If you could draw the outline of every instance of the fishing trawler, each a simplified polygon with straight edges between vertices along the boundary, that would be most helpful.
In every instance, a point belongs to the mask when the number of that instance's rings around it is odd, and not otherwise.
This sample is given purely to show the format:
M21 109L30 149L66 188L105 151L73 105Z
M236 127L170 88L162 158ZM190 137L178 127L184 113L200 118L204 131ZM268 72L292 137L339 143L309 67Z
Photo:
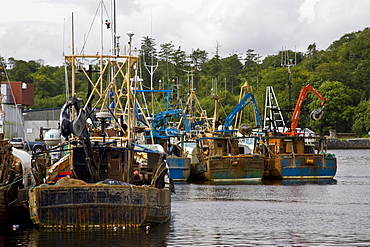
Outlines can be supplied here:
M175 181L185 181L189 178L191 169L191 160L185 153L183 146L177 142L183 143L185 136L190 136L190 130L186 116L181 109L173 109L171 110L167 110L156 114L153 119L151 123L151 136L147 136L147 141L150 142L153 140L153 143L157 143L163 146L167 153L167 157L166 161L168 165L171 177ZM169 126L168 122L168 118L173 117L178 118L182 116L186 119L184 120L185 126L185 131L182 131L177 128L173 126Z
M42 183L42 175L44 171L31 166L31 156L25 151L12 147L8 142L8 140L4 140L1 134L0 141L0 216L0 220L1 224L0 228L9 224L14 224L29 223L28 198L28 190L34 186Z
M333 179L337 170L337 161L334 154L328 153L326 138L322 136L318 137L304 130L298 130L298 122L301 111L300 110L303 101L311 90L321 101L322 108L314 110L311 114L311 118L316 121L320 119L323 115L325 99L309 84L302 88L295 107L292 117L292 122L290 127L286 128L273 89L270 87L266 89L265 121L267 119L270 121L265 122L266 135L264 136L263 145L261 149L265 157L265 170L263 176L264 179Z
M50 166L46 175L46 183L33 188L29 192L29 203L31 219L36 226L48 228L69 227L77 228L100 227L138 227L157 224L170 220L172 184L171 186L166 163L166 155L162 148L155 145L140 145L136 142L145 131L138 125L134 113L136 104L133 90L138 82L130 78L137 78L137 71L135 67L138 57L132 53L132 32L128 32L129 41L128 54L119 54L119 42L115 43L115 54L109 55L76 55L72 43L72 55L65 55L65 59L70 67L72 83L71 87L72 97L62 108L60 119L60 128L61 138L50 151L58 154L62 157ZM84 103L74 88L78 82L76 73L78 69L86 78L82 81L88 85L88 93ZM100 72L96 76L85 67L86 63Z
M241 181L253 179L261 179L263 174L264 166L264 162L263 155L259 153L257 149L258 145L258 137L251 135L253 127L245 124L241 124L238 129L232 127L237 116L248 104L252 103L256 119L256 125L261 127L261 123L254 95L250 93L245 93L240 99L238 104L226 118L222 125L218 125L218 106L220 97L213 95L215 102L215 111L213 131L206 133L201 137L197 139L202 155L201 159L205 165L205 170L193 175L191 179L194 180L223 181ZM242 136L236 135L237 130ZM203 167L200 163L198 166Z

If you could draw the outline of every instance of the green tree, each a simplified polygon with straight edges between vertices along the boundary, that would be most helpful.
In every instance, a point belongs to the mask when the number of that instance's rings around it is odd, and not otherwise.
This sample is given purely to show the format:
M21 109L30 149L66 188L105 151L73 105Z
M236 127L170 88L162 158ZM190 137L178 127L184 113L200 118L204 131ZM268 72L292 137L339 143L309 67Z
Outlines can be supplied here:
M344 63L332 61L333 62L324 63L317 66L315 73L316 75L326 81L340 81L351 88L353 88L353 85L351 85L351 70L346 63Z
M35 98L35 105L30 108L35 109L51 108L60 107L64 105L65 101L65 94L59 94L59 95L52 97L39 98Z
M356 68L353 72L352 74L354 83L353 87L357 90L358 90L358 95L361 95L360 99L363 100L368 100L369 98L370 90L368 86L370 83L370 60L364 60L359 63L358 64Z
M203 65L208 61L208 53L204 50L200 50L199 48L195 50L193 49L191 54L189 56L190 59L192 64L193 64L194 76L194 87L197 88L199 87L199 75L198 71L202 70Z
M219 57L215 56L202 66L202 69L203 73L213 78L220 78L221 72L221 61Z
M340 51L342 47L348 45L352 40L356 39L360 31L356 31L358 32L354 32L343 35L339 40L335 41L328 47L327 51L331 51L333 53L327 53L330 54L336 54Z
M283 67L274 68L270 67L270 68L261 70L261 80L255 88L254 92L256 101L259 107L260 112L263 112L263 108L265 103L265 94L266 88L270 86L274 88L275 93L281 109L283 110L285 116L283 117L287 118L286 113L292 109L288 109L289 103L288 93L289 93L288 89L287 76L287 69Z
M222 74L221 77L226 79L227 85L227 90L231 92L234 96L234 93L239 92L241 81L239 78L240 73L241 74L243 66L239 59L237 54L234 54L234 55L224 58L221 61Z
M352 105L352 99L348 93L351 90L341 82L335 81L326 81L319 87L318 92L326 99L325 108L325 112L321 120L317 121L312 121L311 125L313 129L323 131L327 131L330 129L335 129L337 133L346 132L350 132L353 124L353 117L354 107L350 105ZM311 109L318 108L320 103L318 99L311 103Z
M21 60L16 60L12 58L8 58L9 62L13 68L9 71L9 79L12 81L18 81L28 83L33 83L32 73L35 73L42 65L39 63L33 60L31 60L28 62Z
M159 64L161 70L164 71L164 81L165 81L167 85L169 85L171 80L171 77L174 77L174 73L171 73L171 57L174 51L174 46L171 41L170 43L165 43L160 45L159 58L161 62L160 65Z
M261 66L262 69L275 68L281 67L281 57L278 55L267 55L263 60Z
M35 95L38 97L53 97L65 92L64 74L64 70L61 68L57 67L43 66L38 70L34 73L31 74L35 87L36 90Z
M232 111L238 103L238 96L240 95L235 95L228 91L222 91L224 92L220 93L220 97L221 95L224 99L219 102L221 103L219 115L223 121L225 120L226 118ZM225 122L222 122L222 123L223 124Z
M244 79L251 83L254 82L258 83L259 81L259 74L261 69L261 65L259 63L261 57L256 53L255 53L253 49L248 49L246 53L246 56L244 60L244 71L243 75Z
M174 65L174 69L176 77L180 79L183 74L184 76L184 70L186 65L188 64L187 59L186 53L181 48L181 46L180 46L175 50L173 51L170 58L173 65Z
M370 102L366 100L362 100L357 106L354 111L354 121L353 125L352 130L357 136L363 136L367 134L370 130Z
M201 70L203 64L205 64L208 60L208 55L207 51L203 50L200 50L199 48L195 50L193 49L191 54L189 56L190 59L192 64L194 64L194 68L197 70Z
M314 44L310 44L307 48L307 56L309 60L316 60L318 56L318 52L317 50L316 43L312 43Z

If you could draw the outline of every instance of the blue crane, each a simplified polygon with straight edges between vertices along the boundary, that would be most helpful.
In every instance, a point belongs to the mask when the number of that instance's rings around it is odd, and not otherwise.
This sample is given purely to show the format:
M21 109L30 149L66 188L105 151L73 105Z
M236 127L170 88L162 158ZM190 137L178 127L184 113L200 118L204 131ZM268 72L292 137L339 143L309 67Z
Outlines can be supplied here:
M152 121L152 132L154 137L157 138L167 138L170 136L179 136L180 134L177 129L167 127L167 119L172 116L178 117L182 116L184 120L185 130L186 134L190 134L190 129L187 118L185 113L183 113L181 109L173 109L171 110L167 110L159 113L155 115Z
M256 102L253 94L249 93L247 93L234 109L231 112L226 118L224 122L224 126L222 132L226 135L230 135L231 131L230 128L235 120L235 118L238 112L245 108L248 104L252 102L256 119L256 127L261 127L261 121L258 110Z

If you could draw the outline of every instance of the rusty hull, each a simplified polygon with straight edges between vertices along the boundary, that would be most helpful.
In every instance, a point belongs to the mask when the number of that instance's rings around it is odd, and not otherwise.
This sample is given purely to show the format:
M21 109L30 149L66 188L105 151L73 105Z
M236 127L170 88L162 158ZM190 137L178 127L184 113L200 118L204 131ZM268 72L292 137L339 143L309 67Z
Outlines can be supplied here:
M337 169L337 161L334 155L327 152L326 147L326 139L321 137L281 136L267 137L268 151L265 148L265 169L263 178L270 179L331 179L335 176Z
M54 228L58 227L65 228L69 227L78 228L103 227L103 228L119 226L132 227L139 227L147 225L153 225L168 221L170 217L171 205L171 193L169 189L158 189L153 187L145 186L92 184L90 185L49 186L41 186L33 188L29 193L30 197L30 213L33 223L40 227L47 228Z
M241 181L251 179L261 179L263 174L264 166L264 161L262 155L237 155L233 156L217 156L207 157L205 160L207 166L207 170L205 173L206 180L216 181L220 180L225 181Z
M264 174L264 178L277 179L332 179L335 175L337 169L336 158L326 154L302 154L298 155L292 154L290 155L279 155L272 159L266 159L267 164Z
M239 148L239 139L231 137L207 137L201 139L201 147L205 150L204 161L206 165L206 170L202 175L204 177L198 176L200 178L211 181L241 181L253 179L262 179L264 168L264 158L262 154L256 153L251 153L249 154L241 152Z

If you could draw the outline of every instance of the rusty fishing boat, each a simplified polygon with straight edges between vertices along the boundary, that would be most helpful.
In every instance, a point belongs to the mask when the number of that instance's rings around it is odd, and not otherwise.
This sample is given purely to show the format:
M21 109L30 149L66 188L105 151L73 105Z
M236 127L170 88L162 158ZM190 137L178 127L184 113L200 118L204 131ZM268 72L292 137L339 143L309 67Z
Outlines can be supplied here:
M329 153L327 149L327 142L326 137L321 136L317 136L311 131L304 129L298 129L298 122L301 111L301 106L309 91L314 93L321 101L322 108L313 110L310 116L312 120L317 121L323 116L324 105L326 100L309 84L302 88L293 113L292 118L291 126L286 129L275 95L272 88L267 88L266 93L266 100L265 113L265 118L269 119L269 123L265 126L267 130L263 140L263 145L261 149L265 157L265 170L263 176L264 179L333 179L337 170L337 161L334 154Z
M45 228L136 227L158 224L170 220L171 202L171 186L164 154L159 147L136 144L138 140L144 131L137 123L135 116L135 96L133 90L136 86L137 71L135 65L138 59L131 47L133 32L128 32L128 54L120 54L119 42L115 43L114 54L108 55L101 54L95 55L76 55L72 43L72 55L65 55L65 59L69 67L70 72L72 96L62 108L60 119L60 129L61 137L44 155L53 153L59 156L47 171L45 183L29 190L29 203L31 219L36 226ZM86 83L88 90L87 98L83 101L78 95L76 88L77 83ZM42 159L41 154L35 159L36 163ZM85 79L76 79L83 74ZM115 40L119 38L114 32Z
M31 155L24 151L16 148L9 144L8 140L4 140L1 134L0 141L0 216L1 227L10 224L30 223L28 207L28 190L33 187L41 183L42 183L42 175L44 171L31 166Z
M187 121L186 116L181 109L173 109L157 113L154 117L151 123L151 132L155 143L162 145L166 151L167 155L166 161L169 167L171 178L175 181L185 181L189 178L191 170L191 158L187 156L182 144L184 142L185 136L190 136L190 129ZM185 126L185 131L182 131L172 126L169 126L168 121L169 117L178 117L183 115ZM147 138L147 141L150 142L152 138Z
M201 157L194 157L194 159L203 161L196 165L201 168L206 167L196 173L193 171L192 180L225 181L241 181L253 179L261 179L263 174L264 166L264 162L263 155L258 152L258 137L251 135L253 129L261 126L261 123L255 99L253 93L244 93L241 97L238 104L225 119L221 126L218 115L218 106L220 97L213 95L215 102L215 112L213 130L212 132L207 132L201 137L197 138L198 145L202 152ZM248 124L240 124L238 129L232 127L240 112L252 102L256 126L255 128ZM238 131L242 136L237 136Z

